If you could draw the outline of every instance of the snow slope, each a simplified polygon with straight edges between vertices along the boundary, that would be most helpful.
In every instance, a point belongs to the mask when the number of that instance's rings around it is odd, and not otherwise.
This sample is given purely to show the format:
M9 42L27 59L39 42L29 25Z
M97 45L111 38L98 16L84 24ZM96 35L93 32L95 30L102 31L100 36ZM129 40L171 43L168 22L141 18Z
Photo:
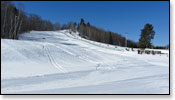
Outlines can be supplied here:
M70 94L85 94L89 93L91 94L98 93L113 94L111 93L120 94L154 94L169 93L169 57L166 55L139 55L135 52L127 51L126 52L124 47L114 46L96 42L84 39L78 36L78 33L72 33L70 34L68 30L57 31L33 31L20 35L19 40L15 40L1 39L1 93L6 94L16 93L19 94L34 94L38 93L45 94L63 94L67 93Z

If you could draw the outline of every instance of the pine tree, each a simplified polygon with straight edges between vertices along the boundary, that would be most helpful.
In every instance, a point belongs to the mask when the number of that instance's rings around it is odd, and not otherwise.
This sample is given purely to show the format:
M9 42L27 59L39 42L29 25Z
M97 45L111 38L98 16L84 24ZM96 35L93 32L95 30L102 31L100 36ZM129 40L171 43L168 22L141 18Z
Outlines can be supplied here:
M87 26L90 27L90 23L88 21Z
M78 30L80 34L78 34L82 37L85 36L85 30L86 26L84 22L84 20L85 19L81 18L80 23L78 26L77 30Z
M81 18L80 25L85 25L84 20L85 19Z
M142 48L151 48L152 44L151 45L151 40L154 39L155 31L154 32L152 24L147 24L143 27L145 28L141 30L141 33L139 41L139 47Z

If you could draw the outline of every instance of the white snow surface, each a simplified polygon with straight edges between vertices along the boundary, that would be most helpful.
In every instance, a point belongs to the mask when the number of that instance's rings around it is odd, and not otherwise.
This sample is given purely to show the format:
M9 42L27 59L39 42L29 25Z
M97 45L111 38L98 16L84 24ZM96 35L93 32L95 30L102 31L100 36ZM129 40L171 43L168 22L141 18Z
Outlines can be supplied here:
M64 30L60 31L33 31L26 33L20 35L18 40L1 39L1 93L4 94L169 94L169 55L145 55L147 54L140 55L135 51L125 51L124 47L109 45L88 40L82 38L78 36L78 32L70 34L68 30ZM169 52L168 50L165 52Z

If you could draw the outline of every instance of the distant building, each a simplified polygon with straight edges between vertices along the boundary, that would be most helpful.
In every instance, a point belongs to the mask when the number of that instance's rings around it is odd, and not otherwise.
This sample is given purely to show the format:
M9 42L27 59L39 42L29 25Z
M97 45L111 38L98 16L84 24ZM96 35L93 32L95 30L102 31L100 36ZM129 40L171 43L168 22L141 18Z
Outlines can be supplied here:
M168 50L160 49L150 49L146 48L144 51L145 53L150 54L167 54L168 52Z
M152 55L159 54L169 54L169 50L164 49L166 50L160 49L151 49L145 48L147 49L138 49L138 54L144 54L142 53L147 54L154 54Z

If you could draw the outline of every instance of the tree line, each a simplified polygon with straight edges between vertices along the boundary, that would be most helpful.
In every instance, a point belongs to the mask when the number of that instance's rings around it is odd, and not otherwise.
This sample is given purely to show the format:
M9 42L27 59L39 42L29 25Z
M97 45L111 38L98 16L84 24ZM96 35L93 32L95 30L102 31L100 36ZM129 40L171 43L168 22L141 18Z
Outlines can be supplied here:
M77 29L79 32L81 37L94 41L105 43L114 45L125 46L125 42L126 38L121 35L120 34L109 31L105 31L104 29L98 28L94 26L90 25L89 21L88 23L87 21L87 25L84 21L84 19L81 19L80 24L79 24ZM138 44L136 44L138 43L131 40L127 40L127 46L130 47L135 47L133 48L137 47Z
M81 37L94 41L110 44L115 45L121 46L125 46L133 48L140 48L144 49L144 48L161 49L169 49L169 44L165 46L155 46L152 44L153 38L154 40L155 33L153 25L148 23L146 24L145 25L143 29L141 29L141 32L140 37L138 42L137 42L130 40L127 39L121 35L120 34L109 31L105 31L104 29L98 28L94 26L90 25L90 23L89 22L85 23L84 19L81 19L80 21L80 25L79 23L77 29L79 32ZM126 44L127 41L127 46Z
M5 1L1 1L1 38L11 38L16 39L18 34L21 29L21 28L23 21L22 19L23 13L21 10L22 9L16 9L12 3L8 1L9 2Z
M35 14L28 14L23 11L23 5L21 5L17 8L13 3L14 2L8 1L1 1L1 38L14 39L18 39L18 34L19 34L33 30L40 31L51 31L63 29L73 28L75 23L71 23L65 24L62 26L57 22L54 24L49 21L50 20L45 20L41 19L41 17Z

